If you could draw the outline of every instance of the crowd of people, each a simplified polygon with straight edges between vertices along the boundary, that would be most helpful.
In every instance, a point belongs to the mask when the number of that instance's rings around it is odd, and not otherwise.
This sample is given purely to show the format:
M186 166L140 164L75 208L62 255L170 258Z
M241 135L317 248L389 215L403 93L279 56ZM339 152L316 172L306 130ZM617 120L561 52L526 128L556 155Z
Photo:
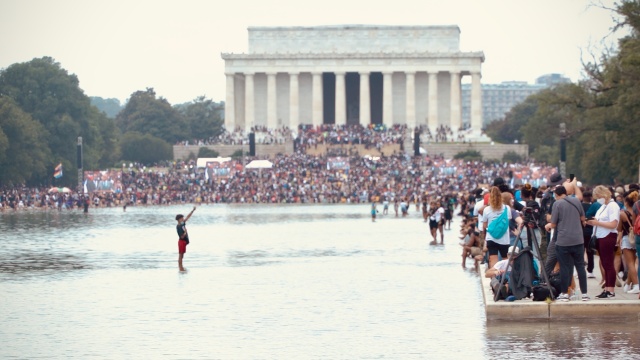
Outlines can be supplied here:
M615 299L616 287L629 294L640 294L638 275L640 271L637 254L640 249L640 242L636 243L635 238L640 235L640 221L635 225L636 218L640 217L639 184L629 184L612 187L601 185L590 188L582 186L576 178L566 179L554 172L550 177L547 185L536 188L528 184L511 187L500 177L494 180L490 189L477 189L471 193L469 200L474 206L468 208L461 228L462 266L470 259L477 264L486 263L485 276L492 279L492 287L497 295L512 301L532 296L536 300L536 290L543 294L538 300L543 300L548 297L563 301L589 301L587 279L597 277L593 272L597 265L602 275L600 285L602 291L595 299ZM530 269L522 270L526 263L531 263ZM598 254L599 264L595 264L594 254ZM538 283L544 283L548 290Z
M152 168L137 164L121 169L113 175L115 187L110 191L94 191L89 194L92 206L117 206L126 203L146 205L163 205L183 202L202 203L359 203L372 201L373 195L390 201L401 200L419 203L423 194L427 193L433 196L443 196L448 193L463 193L482 184L490 183L492 177L513 175L516 181L544 181L552 169L538 164L503 164L450 160L437 157L410 157L406 155L393 155L376 158L364 157L335 158L330 156L319 156L297 153L290 155L279 155L272 159L273 167L269 169L246 169L237 160L221 165L230 167L225 176L209 176L204 168L198 168L195 161L179 161ZM0 204L2 209L67 207L79 198L75 193L50 194L47 188L17 188L0 190Z
M181 141L178 142L174 145L185 145L183 146L193 145L202 146L223 144L224 145L246 145L249 143L248 134L243 128L238 127L230 131L224 130L220 135L203 139L196 139ZM249 132L254 133L256 143L261 144L282 144L286 142L294 141L296 134L289 128L284 126L273 129L262 126L256 126L251 128Z
M130 164L104 174L115 187L109 190L85 185L88 192L62 191L58 188L35 188L17 187L0 189L0 211L58 210L94 207L165 205L189 203L200 204L261 203L372 203L372 220L375 220L376 206L382 204L385 215L392 206L396 216L405 216L413 205L429 225L433 245L444 242L444 229L450 229L454 212L463 218L460 234L462 249L462 267L469 261L486 264L488 277L499 278L513 271L514 262L529 253L536 272L530 279L554 281L558 300L591 300L587 294L587 278L594 277L593 271L597 264L603 276L601 284L603 290L596 299L614 299L616 286L631 294L640 294L634 224L640 212L638 183L611 188L602 185L587 189L575 179L564 179L551 167L536 163L519 164L495 163L446 159L436 156L411 157L405 154L376 157L339 157L312 155L299 152L291 155L277 155L271 168L249 169L236 160L218 165L228 167L227 171L208 172L194 161L176 161L149 168L141 164ZM594 264L594 255L597 251L600 263ZM510 294L526 294L512 288ZM577 284L573 276L575 270L578 279Z

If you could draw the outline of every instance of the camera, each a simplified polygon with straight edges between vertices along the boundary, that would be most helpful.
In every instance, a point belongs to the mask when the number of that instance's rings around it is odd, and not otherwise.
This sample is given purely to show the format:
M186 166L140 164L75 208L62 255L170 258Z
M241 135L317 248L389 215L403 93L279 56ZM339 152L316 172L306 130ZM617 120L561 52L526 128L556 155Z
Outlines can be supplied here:
M536 228L538 224L539 213L539 209L534 208L530 207L524 207L523 210L524 223L530 228Z

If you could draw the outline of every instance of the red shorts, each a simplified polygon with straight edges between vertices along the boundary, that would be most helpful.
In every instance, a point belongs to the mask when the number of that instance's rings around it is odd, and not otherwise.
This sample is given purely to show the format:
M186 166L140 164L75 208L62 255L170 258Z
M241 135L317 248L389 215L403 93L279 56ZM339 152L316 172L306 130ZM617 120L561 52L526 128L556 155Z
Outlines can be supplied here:
M178 245L179 253L186 253L187 242L184 240L178 240Z

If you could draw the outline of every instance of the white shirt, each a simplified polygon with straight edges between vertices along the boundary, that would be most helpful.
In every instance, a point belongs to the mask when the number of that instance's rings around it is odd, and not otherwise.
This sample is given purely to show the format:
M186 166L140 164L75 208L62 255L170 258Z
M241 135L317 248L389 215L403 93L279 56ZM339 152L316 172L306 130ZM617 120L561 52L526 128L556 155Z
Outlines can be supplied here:
M501 209L496 211L490 206L485 207L483 214L484 221L488 227L489 224L500 216L506 207L507 211L508 219L512 219L512 213L510 207L503 205ZM503 245L510 245L510 238L508 229L502 237L498 239L494 239L489 232L486 232L485 240L489 241L490 240L498 244Z
M611 200L608 204L601 206L598 210L595 215L595 220L603 222L609 222L614 220L619 223L620 217L620 207L615 201ZM594 226L594 233L597 238L603 238L612 233L617 233L617 226L613 229L605 228L601 226Z

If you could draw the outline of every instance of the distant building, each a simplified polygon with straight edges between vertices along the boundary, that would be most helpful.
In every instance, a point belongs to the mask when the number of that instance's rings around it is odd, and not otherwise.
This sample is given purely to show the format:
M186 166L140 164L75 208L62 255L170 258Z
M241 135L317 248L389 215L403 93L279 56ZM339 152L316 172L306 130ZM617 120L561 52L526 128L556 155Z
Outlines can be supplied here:
M483 127L496 120L504 118L505 114L509 111L516 105L524 101L527 97L536 93L546 88L563 83L569 83L571 80L559 74L546 74L537 78L535 84L531 84L521 81L507 81L500 84L482 84ZM462 84L462 120L463 124L470 124L470 101L471 84Z

